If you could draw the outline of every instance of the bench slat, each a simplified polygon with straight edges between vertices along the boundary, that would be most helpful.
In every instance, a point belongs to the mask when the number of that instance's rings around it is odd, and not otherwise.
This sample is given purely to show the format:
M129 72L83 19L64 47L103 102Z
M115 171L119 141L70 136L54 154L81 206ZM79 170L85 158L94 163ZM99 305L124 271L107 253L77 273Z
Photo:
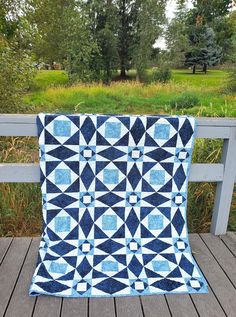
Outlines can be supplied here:
M0 115L0 136L37 136L36 115L30 115L18 114L14 115L13 114L9 115ZM230 136L230 127L236 127L236 120L231 118L197 118L197 123L198 127L196 137L199 138L217 138L228 139Z

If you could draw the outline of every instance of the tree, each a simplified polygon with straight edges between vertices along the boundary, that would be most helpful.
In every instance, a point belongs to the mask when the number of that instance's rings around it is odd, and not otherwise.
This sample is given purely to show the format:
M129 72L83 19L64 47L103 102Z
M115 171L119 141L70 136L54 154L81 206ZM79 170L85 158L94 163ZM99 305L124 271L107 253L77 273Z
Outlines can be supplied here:
M193 2L194 8L190 12L189 18L188 25L193 25L197 24L206 25L213 29L215 34L215 40L218 45L222 48L222 61L226 61L232 49L232 41L233 31L232 26L229 22L228 16L235 3L234 0L196 0Z
M51 64L56 61L65 66L71 80L77 80L88 81L93 79L93 69L89 68L93 55L97 49L97 47L89 28L89 23L87 17L85 16L80 4L77 0L27 0L28 10L28 17L36 34L35 39L33 42L33 49L37 58L45 61Z
M98 34L98 42L99 46L101 49L102 68L104 72L103 81L107 84L109 83L112 77L112 71L117 69L117 68L119 64L119 59L117 49L117 42L115 37L107 25L106 25L104 29L100 30Z
M22 11L21 1L13 0L8 0L6 1L1 1L0 12L0 106L1 112L7 113L14 112L19 112L22 106L22 97L24 93L28 88L34 74L32 63L30 48L28 46L28 37L26 37L27 29L22 33L22 25L26 24L25 16Z
M167 28L165 34L165 39L167 44L168 54L168 58L172 66L177 67L183 67L185 59L185 54L188 50L189 44L187 33L188 23L187 25L188 11L185 2L181 3L178 3L176 12L175 13L175 17L168 23Z
M185 66L193 66L193 73L195 73L196 67L198 65L202 66L205 73L207 72L207 66L213 66L217 65L220 61L222 57L222 50L216 43L215 39L215 35L213 29L206 26L199 25L191 27L189 34L190 49L185 55Z
M152 48L157 38L161 35L162 31L162 26L165 20L165 11L166 1L154 0L149 0L145 1L138 0L140 1L136 1L137 9L137 19L135 25L134 31L133 62L137 72L137 79L140 80L145 75L145 71L148 66L148 62L150 59L152 52Z
M110 0L106 0L102 2L97 0L91 0L87 1L84 1L83 6L90 24L90 29L98 48L97 54L94 55L93 60L93 64L96 68L96 72L100 74L100 78L107 84L111 81L113 72L119 67L118 44L117 39L118 15L117 7L115 5L114 1Z

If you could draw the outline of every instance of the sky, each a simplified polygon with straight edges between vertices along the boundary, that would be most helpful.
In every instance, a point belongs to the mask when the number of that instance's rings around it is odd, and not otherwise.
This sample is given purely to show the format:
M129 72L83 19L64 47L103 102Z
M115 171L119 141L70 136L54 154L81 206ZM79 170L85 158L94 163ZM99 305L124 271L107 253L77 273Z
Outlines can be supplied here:
M175 16L175 13L177 6L176 0L169 0L166 7L166 15L169 21L170 20ZM162 37L158 39L154 45L154 47L160 47L161 49L165 49L166 47L165 39ZM189 0L186 3L186 4L188 8L192 8L192 2L193 1Z

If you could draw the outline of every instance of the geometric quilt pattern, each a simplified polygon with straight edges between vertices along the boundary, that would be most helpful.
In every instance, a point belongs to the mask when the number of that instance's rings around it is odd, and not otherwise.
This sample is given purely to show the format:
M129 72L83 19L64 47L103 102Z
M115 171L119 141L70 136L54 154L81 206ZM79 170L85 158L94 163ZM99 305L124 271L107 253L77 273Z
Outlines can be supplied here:
M192 256L189 243L186 219L187 191L188 179L196 127L194 118L186 116L166 116L104 115L86 114L74 115L38 114L37 119L38 130L43 216L43 228L36 267L28 293L33 296L43 294L66 297L89 297L128 296L171 293L208 293L206 282Z

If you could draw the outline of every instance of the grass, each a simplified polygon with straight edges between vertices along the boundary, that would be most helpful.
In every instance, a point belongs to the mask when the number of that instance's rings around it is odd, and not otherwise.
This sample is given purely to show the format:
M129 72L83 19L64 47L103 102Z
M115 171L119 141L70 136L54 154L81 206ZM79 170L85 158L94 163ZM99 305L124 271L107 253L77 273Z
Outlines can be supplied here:
M79 84L68 87L65 73L62 71L40 71L35 79L35 85L38 89L34 90L25 97L25 108L26 112L59 112L72 113L76 112L89 113L133 113L138 114L145 113L154 114L172 113L177 111L171 109L170 104L172 100L178 97L184 92L195 94L199 100L199 104L189 109L179 111L178 113L207 116L236 116L236 97L232 95L228 95L224 93L224 86L228 75L225 71L215 70L209 71L207 75L200 73L193 75L186 70L174 70L172 82L166 84L154 83L147 85L141 84L135 81L121 82L113 82L109 87L101 84ZM53 78L58 77L54 84L49 72L53 73Z
M132 80L125 82L112 82L110 86L99 84L77 84L73 86L68 86L68 75L63 71L39 71L31 87L31 91L25 95L24 101L25 113L51 112L78 113L103 113L162 114L166 113L171 114L182 113L197 116L236 117L236 95L227 94L224 87L229 73L218 70L210 70L207 75L200 73L193 75L187 70L174 70L172 81L166 84L154 83L146 85ZM41 231L41 201L40 186L36 184L0 184L0 236L12 236L39 235ZM212 183L190 183L188 195L188 224L190 232L205 232L209 230L216 185ZM31 163L38 161L37 142L35 138L0 138L0 162L20 162ZM195 143L193 161L198 163L209 162L219 162L222 142L218 140L197 139ZM199 104L191 108L178 111L170 107L171 101L186 93L195 95L199 101ZM236 192L235 192L230 215L229 230L236 230ZM135 77L135 72L129 71L131 79Z

